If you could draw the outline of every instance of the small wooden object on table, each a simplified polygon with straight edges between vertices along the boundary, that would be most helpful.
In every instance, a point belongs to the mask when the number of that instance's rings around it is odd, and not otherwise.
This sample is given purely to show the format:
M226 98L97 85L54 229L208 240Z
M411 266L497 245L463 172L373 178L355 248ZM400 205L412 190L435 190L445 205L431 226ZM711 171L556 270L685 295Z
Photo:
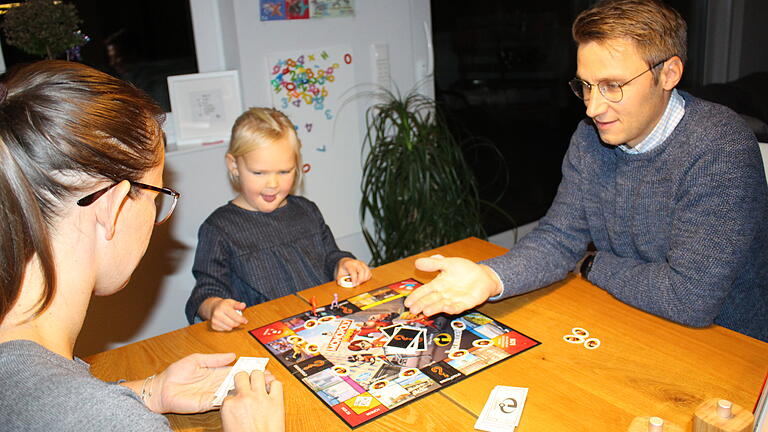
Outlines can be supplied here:
M754 417L751 412L735 404L723 399L714 398L708 400L699 406L695 411L693 425L693 432L751 432L754 421Z
M630 432L685 432L684 428L676 424L663 419L659 417L650 417L646 416L644 417L635 417L631 423L627 431Z

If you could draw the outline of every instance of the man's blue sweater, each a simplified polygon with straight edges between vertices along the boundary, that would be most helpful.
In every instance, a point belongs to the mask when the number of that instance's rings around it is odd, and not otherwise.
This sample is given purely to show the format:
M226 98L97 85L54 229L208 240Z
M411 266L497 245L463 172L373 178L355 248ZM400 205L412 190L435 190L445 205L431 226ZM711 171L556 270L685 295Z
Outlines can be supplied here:
M680 91L685 100L685 115L670 136L656 148L641 154L628 154L615 147L602 144L591 121L585 120L577 127L562 166L563 178L553 205L535 230L521 240L508 254L486 261L500 276L505 286L504 297L524 293L562 279L584 254L588 243L594 242L597 252L588 279L627 304L685 325L700 327L715 323L768 342L768 188L756 139L739 116L725 107L698 99Z

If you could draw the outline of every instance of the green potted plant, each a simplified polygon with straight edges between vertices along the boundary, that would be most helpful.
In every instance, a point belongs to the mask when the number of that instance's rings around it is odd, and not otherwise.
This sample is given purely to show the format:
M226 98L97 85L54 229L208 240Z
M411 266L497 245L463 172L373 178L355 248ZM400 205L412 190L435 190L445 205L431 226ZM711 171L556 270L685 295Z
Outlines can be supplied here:
M3 30L9 44L16 47L29 54L53 59L65 53L68 61L70 50L84 44L88 39L78 28L81 21L74 5L48 0L28 0L9 9L6 13L0 26Z
M403 98L390 92L381 92L381 101L366 109L366 133L362 150L367 152L363 167L362 184L361 219L363 235L372 254L371 265L379 265L470 236L486 237L480 218L480 200L474 176L464 158L462 146L454 139L445 120L436 109L434 100L413 91Z

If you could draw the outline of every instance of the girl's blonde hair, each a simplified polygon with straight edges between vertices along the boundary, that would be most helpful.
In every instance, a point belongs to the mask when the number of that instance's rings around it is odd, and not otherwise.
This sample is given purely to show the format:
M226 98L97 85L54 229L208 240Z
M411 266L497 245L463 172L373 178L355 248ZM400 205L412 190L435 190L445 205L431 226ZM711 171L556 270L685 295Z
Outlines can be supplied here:
M252 107L247 110L237 118L232 128L231 136L227 153L235 158L242 156L257 148L263 147L285 138L294 138L289 140L293 145L296 175L294 182L294 189L301 183L303 167L301 152L301 143L297 135L293 124L284 113L272 108ZM239 188L239 182L230 174L230 180L235 188Z

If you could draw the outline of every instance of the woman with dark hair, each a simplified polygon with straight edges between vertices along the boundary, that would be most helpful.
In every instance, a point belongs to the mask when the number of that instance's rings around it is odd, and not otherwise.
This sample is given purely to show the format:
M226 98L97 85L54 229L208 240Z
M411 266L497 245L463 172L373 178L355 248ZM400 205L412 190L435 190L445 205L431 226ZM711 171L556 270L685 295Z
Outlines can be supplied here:
M189 413L211 410L214 392L227 373L235 354L197 354L183 358L161 372L143 380L114 384L101 381L89 374L88 365L73 356L73 348L84 319L91 295L108 295L123 289L146 249L154 225L164 222L170 215L180 194L162 186L163 154L162 112L144 93L129 84L72 61L47 61L27 65L7 73L0 85L0 218L6 226L0 232L0 388L0 424L9 430L169 430L162 412ZM267 371L236 375L236 395L226 398L221 411L224 430L272 431L284 429L282 387Z

